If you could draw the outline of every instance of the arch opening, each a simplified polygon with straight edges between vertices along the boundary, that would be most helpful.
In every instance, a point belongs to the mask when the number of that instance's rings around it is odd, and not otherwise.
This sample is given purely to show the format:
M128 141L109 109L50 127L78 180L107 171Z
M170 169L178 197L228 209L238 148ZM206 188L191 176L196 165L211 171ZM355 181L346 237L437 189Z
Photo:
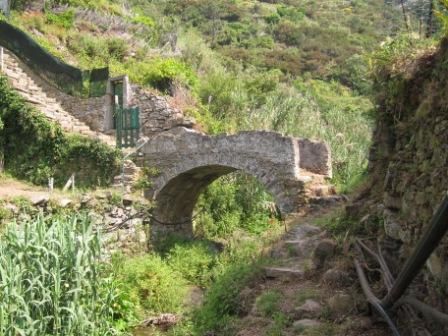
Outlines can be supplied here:
M221 165L209 165L205 166L197 167L181 173L166 182L159 192L155 193L153 197L156 201L156 205L153 211L153 218L151 222L151 241L156 242L168 235L173 233L191 238L194 236L194 224L196 217L194 214L196 206L201 195L211 184L221 177L226 176L240 175L257 181L269 195L271 195L280 215L285 207L279 187L276 183L266 183L262 176L258 176L249 172L237 168ZM199 218L201 211L197 212Z

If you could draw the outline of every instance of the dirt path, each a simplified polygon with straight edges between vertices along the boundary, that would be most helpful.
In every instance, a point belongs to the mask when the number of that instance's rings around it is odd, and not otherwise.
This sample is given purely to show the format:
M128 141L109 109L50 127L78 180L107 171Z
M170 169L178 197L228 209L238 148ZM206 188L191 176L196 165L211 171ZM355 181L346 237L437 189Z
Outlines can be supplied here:
M12 199L18 197L23 197L28 199L32 199L36 197L41 196L48 195L48 191L47 189L31 185L8 178L2 177L0 180L0 200L5 200Z

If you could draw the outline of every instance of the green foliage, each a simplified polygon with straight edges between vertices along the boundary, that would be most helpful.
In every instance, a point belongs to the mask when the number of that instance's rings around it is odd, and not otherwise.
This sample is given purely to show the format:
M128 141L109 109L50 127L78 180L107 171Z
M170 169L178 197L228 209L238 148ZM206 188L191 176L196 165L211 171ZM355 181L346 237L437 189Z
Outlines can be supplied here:
M273 318L273 322L268 329L266 333L266 336L283 336L284 334L283 332L290 322L289 318L283 313L281 312L275 312ZM326 334L321 334L324 335L328 335Z
M279 307L282 300L282 297L280 292L273 290L263 292L256 300L255 303L258 312L260 312L263 316L268 317L272 317L275 313L279 312Z
M137 82L148 84L159 89L160 90L165 92L169 90L172 84L176 81L194 88L197 84L197 80L194 74L186 64L173 58L169 58L165 59L161 58L157 58L144 63L138 63L130 64L130 76L136 79ZM135 72L131 70L135 68Z
M143 167L141 170L139 175L133 186L136 190L144 190L151 187L152 183L152 179L160 174L160 172L157 168L153 167Z
M166 259L171 268L176 270L181 273L184 278L193 284L203 287L210 285L212 276L213 275L212 270L216 262L217 254L207 242L195 241L184 244L176 244L169 251Z
M83 34L73 34L67 40L67 48L73 53L77 55L81 64L89 68L105 66L114 61L121 62L123 61L128 52L128 45L124 39L117 37L95 37Z
M447 15L448 9L448 0L440 0L439 3L440 3L442 8L439 10L435 12L436 16L441 24L442 26L443 33L446 35L448 35L448 13Z
M141 14L137 14L132 18L132 22L134 23L143 25L148 27L149 28L153 28L155 25L155 23L153 19L145 15Z
M99 261L100 255L100 240L97 234L93 232L90 221L84 217L64 217L60 218L39 218L33 222L25 222L21 228L11 226L3 236L0 242L0 329L1 335L102 335L118 335L114 327L114 312L112 308L116 303L116 288L111 278L102 276L102 267Z
M49 121L43 114L25 104L23 98L10 89L5 78L0 78L0 118L5 126L0 132L0 145L3 149L5 157L5 168L13 176L30 181L36 184L46 184L49 177L55 176L56 185L62 185L71 173L76 173L78 186L106 185L110 183L118 167L120 152L100 142L76 135L66 135L58 125Z
M231 236L235 230L240 229L253 234L259 234L265 231L271 226L277 223L275 216L268 205L272 205L272 197L268 194L260 183L250 176L241 174L232 174L223 177L211 184L201 196L198 202L198 206L200 213L195 226L197 235L209 238L225 238Z
M46 15L46 21L51 24L53 24L65 29L69 29L73 28L74 22L74 11L70 9L61 13L57 13L47 12Z
M114 268L118 285L124 297L133 304L137 316L143 318L145 314L153 314L170 312L175 313L181 311L182 306L187 289L187 283L178 271L172 268L159 256L155 254L147 255L130 259L118 256L114 256Z
M120 7L120 2L113 0L47 0L47 6L62 5L68 5L74 7L79 7L92 9L106 12L112 14L118 15L122 15L122 10Z
M235 325L233 322L238 315L242 313L243 309L243 304L239 296L243 288L247 286L250 282L258 273L258 268L246 261L239 261L227 267L223 273L216 280L212 285L207 292L203 306L196 311L193 318L198 334L217 333L224 336L230 336L235 334Z

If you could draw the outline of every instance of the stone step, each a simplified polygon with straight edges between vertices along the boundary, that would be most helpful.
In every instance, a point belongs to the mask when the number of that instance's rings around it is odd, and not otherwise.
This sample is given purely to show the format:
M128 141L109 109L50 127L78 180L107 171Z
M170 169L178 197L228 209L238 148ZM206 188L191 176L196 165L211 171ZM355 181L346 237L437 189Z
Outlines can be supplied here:
M320 197L335 195L336 195L336 189L333 185L329 185L323 184L325 185L320 184L316 185L310 186L309 190L308 188L309 194L310 195Z
M115 138L91 130L89 126L66 111L64 109L55 98L48 96L44 89L34 79L33 75L28 75L29 70L25 66L22 70L22 63L16 59L14 55L7 51L4 52L4 72L10 83L25 100L27 102L39 110L50 120L58 122L61 127L66 131L79 133L103 141L112 146L115 146Z
M285 267L264 267L264 272L266 277L269 278L274 279L295 280L303 279L304 277L304 271L300 269L297 269Z
M347 197L342 195L334 195L330 196L320 197L318 196L309 198L309 202L311 205L326 206L331 206L339 203L348 201Z

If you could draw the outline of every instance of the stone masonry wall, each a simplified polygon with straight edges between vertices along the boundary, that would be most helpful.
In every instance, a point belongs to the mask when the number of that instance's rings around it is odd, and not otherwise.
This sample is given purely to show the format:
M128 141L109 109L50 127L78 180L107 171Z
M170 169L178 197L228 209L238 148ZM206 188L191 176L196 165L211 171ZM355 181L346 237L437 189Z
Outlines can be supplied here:
M151 136L161 132L169 130L176 127L181 127L192 128L195 123L194 119L190 118L184 116L183 112L175 108L170 107L167 101L164 97L156 95L153 93L137 85L132 85L132 95L130 105L134 105L140 107L140 121L142 135Z
M448 42L444 41L440 49L434 52L425 54L401 67L400 73L384 74L382 85L388 85L387 90L383 87L378 98L380 107L376 130L374 136L374 146L371 153L370 171L373 176L370 193L380 204L376 206L384 220L384 229L387 237L400 243L401 247L397 255L402 262L408 257L423 233L448 189L448 96L448 77L445 65L448 59ZM427 264L427 272L424 272L424 281L427 286L428 295L424 299L431 304L448 312L448 302L440 296L440 290L448 291L448 239L446 236Z

